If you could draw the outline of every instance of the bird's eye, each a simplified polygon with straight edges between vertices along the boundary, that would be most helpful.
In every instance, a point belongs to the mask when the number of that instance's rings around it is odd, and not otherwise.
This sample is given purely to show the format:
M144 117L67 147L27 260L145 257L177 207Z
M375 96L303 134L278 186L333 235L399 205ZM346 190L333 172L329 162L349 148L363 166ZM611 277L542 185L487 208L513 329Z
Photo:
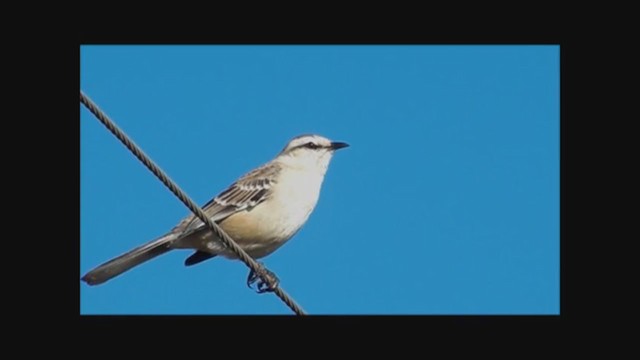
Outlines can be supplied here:
M320 146L312 142L310 142L305 144L305 147L311 149L318 149Z

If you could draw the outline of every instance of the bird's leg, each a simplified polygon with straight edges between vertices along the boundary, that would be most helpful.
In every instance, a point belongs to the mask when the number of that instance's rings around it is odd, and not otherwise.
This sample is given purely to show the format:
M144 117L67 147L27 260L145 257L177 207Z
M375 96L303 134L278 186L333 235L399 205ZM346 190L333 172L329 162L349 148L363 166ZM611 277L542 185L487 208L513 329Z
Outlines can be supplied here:
M247 281L247 286L250 288L252 288L252 284L256 282L259 278L259 277L256 272L255 272L251 269L248 276Z
M272 272L266 269L262 263L259 263L262 268L262 270L266 276L272 280L274 286L269 286L269 284L264 281L257 273L252 270L250 272L247 279L247 286L253 289L252 285L257 282L256 289L255 289L257 293L273 292L277 287L279 283L279 280L276 275Z

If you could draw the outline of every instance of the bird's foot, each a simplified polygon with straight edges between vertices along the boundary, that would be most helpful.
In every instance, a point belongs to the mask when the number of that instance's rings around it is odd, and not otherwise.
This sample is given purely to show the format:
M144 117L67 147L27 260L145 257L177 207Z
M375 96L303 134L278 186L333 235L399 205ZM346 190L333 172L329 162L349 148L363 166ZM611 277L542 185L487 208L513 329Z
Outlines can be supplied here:
M270 279L273 285L271 286L260 277L257 273L252 270L250 272L247 279L247 286L253 289L253 284L257 282L255 291L258 293L273 292L278 286L279 280L275 274L264 267L261 262L262 270L266 276Z

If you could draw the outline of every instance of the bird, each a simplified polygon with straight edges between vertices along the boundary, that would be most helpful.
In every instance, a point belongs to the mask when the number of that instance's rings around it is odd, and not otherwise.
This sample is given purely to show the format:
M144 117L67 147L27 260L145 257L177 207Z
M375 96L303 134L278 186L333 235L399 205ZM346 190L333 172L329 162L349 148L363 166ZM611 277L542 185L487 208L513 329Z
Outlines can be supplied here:
M255 259L264 258L278 249L293 237L307 221L318 201L323 181L334 153L338 150L350 146L343 142L335 142L317 134L304 134L292 138L280 152L271 160L243 175L202 207L205 214L218 225L249 255ZM217 256L237 260L237 255L227 248L209 228L193 213L184 218L165 234L108 261L87 272L81 279L89 285L99 285L143 263L176 249L190 249L194 252L183 262L187 266L192 266ZM274 273L267 271L274 281L274 287L265 286L264 282L258 283L257 292L273 291L279 281ZM247 284L250 288L260 278L251 270L247 279Z

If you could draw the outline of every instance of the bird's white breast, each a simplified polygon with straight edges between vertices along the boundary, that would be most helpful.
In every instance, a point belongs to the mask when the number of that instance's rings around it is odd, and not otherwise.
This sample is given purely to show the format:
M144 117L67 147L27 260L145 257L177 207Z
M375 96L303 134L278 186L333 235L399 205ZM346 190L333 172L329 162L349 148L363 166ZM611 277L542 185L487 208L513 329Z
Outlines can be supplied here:
M317 203L323 179L323 175L300 170L290 169L286 176L281 176L278 182L274 187L273 196L270 200L282 210L280 218L276 220L279 224L279 231L284 239L293 236L305 223L314 209Z
M268 255L277 249L297 233L308 219L318 200L324 174L312 174L294 169L287 169L288 173L278 177L277 181L273 186L270 198L251 209L234 214L220 223L227 233L250 255L256 258L260 258ZM232 258L236 258L234 254L229 251L223 251L221 255Z

